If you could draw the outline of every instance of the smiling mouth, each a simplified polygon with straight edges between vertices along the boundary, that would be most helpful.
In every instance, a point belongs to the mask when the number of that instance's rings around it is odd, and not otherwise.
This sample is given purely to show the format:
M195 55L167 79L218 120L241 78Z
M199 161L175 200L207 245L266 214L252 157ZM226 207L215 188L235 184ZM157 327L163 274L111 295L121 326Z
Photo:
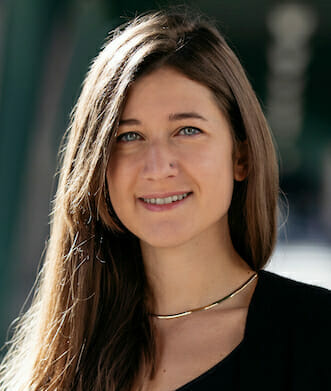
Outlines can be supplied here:
M187 192L189 193L185 193L171 196L163 198L139 198L146 203L151 204L162 205L174 203L174 202L179 201L189 196L193 192Z

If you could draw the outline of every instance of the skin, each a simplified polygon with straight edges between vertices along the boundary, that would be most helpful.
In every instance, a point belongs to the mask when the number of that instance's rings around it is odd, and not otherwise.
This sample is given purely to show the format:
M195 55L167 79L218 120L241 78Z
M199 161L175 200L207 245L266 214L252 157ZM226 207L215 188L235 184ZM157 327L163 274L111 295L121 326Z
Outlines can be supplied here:
M122 223L139 238L146 271L156 298L155 312L159 314L171 314L206 305L233 291L254 273L234 249L229 233L228 212L232 196L234 180L241 181L247 176L247 152L245 144L240 145L234 159L231 132L228 122L216 103L210 89L169 67L162 67L137 80L129 91L117 135L117 141L112 152L107 172L107 179L110 198L115 211ZM151 194L184 191L193 193L173 209L162 211L152 211L147 209L139 198ZM195 113L204 118L174 118L175 113ZM235 299L224 303L225 310L237 303ZM165 327L161 320L154 319L160 328ZM178 318L175 322L184 322ZM245 293L240 293L243 300Z

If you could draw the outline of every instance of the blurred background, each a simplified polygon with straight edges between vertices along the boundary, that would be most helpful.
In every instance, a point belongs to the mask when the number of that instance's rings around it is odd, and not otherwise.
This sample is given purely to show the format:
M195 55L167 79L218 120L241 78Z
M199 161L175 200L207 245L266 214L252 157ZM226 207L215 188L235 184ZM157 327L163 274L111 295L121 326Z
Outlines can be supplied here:
M32 287L49 233L50 202L56 189L57 154L60 141L68 124L70 112L79 94L82 81L91 61L97 54L109 31L140 12L180 3L172 1L120 0L0 0L0 195L0 345L4 344L10 323L17 317ZM267 269L292 278L331 288L331 110L330 105L331 75L331 2L327 0L301 1L241 0L194 0L184 2L217 20L218 25L244 66L270 123L278 148L282 189L285 195L282 199L283 218L279 222L279 238L277 248Z

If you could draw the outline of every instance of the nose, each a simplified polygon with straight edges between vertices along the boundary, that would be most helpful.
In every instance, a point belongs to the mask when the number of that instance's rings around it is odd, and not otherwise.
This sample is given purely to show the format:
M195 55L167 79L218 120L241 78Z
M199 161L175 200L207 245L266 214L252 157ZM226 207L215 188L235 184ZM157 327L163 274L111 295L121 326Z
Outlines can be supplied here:
M148 147L144 156L144 161L142 174L144 179L151 180L159 180L167 178L176 176L178 172L178 167L177 160L174 153L172 153L169 146L160 142L156 142Z

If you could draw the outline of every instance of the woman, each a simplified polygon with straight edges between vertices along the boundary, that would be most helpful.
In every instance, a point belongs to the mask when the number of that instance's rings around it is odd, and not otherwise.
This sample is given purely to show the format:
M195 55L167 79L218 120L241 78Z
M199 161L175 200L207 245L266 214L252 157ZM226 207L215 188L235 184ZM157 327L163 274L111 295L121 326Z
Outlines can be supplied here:
M278 175L276 157L270 133L259 104L238 60L213 25L199 16L162 11L143 15L116 30L92 65L75 108L67 138L53 214L51 236L45 262L32 307L21 321L11 348L3 364L2 390L164 390L255 389L284 390L327 389L331 382L325 355L331 344L327 329L331 324L328 308L331 298L329 291L285 279L262 270L273 250L276 238L276 211L278 192Z

